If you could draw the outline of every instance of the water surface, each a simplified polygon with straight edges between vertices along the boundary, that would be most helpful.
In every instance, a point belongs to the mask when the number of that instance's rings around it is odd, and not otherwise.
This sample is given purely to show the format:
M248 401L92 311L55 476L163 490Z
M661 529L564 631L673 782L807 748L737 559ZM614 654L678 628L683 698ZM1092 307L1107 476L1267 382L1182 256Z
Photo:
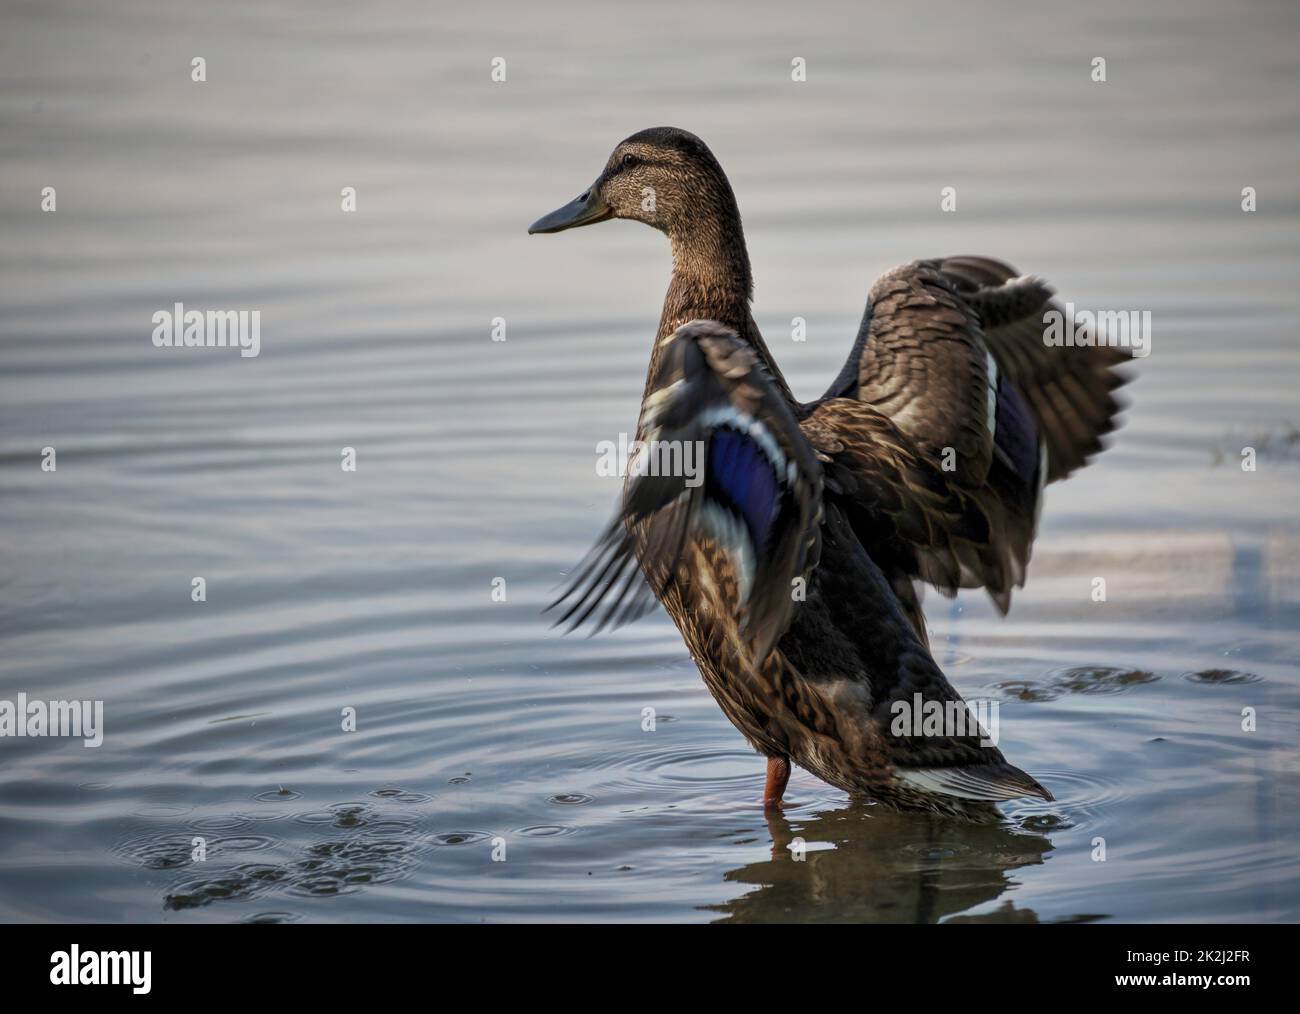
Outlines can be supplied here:
M0 739L0 917L10 920L1252 921L1300 918L1300 567L1297 318L1300 314L1300 18L1293 3L1006 6L658 5L558 13L518 2L448 11L421 4L313 5L46 2L8 6L0 43L0 259L0 694L105 701L105 743ZM762 764L710 700L678 635L663 613L593 641L553 633L537 613L604 522L618 484L595 474L596 444L632 429L669 263L663 238L634 223L528 238L526 224L584 189L621 136L663 122L699 132L727 168L742 207L757 281L755 316L799 395L818 395L846 356L871 280L917 256L988 252L1044 276L1081 307L1151 309L1155 332L1119 441L1095 466L1050 491L1029 583L1003 620L980 595L927 599L936 657L965 697L1001 701L1002 751L1053 789L1056 803L1011 803L996 827L887 813L796 772L782 818L761 814ZM262 311L262 355L153 348L151 314L174 304ZM957 188L957 213L938 210L944 186ZM1092 57L1107 57L1108 81L1090 81ZM342 187L357 188L358 211L340 211ZM192 57L207 59L207 82L190 81ZM57 188L57 212L38 209L45 186ZM1258 211L1240 210L1244 186L1257 188ZM807 60L807 82L790 81L792 58ZM341 448L356 449L357 472L340 470ZM807 320L807 342L789 339L793 317ZM191 601L193 577L207 579L207 602ZM45 446L57 448L57 472L40 470ZM506 58L507 81L491 82L492 58Z

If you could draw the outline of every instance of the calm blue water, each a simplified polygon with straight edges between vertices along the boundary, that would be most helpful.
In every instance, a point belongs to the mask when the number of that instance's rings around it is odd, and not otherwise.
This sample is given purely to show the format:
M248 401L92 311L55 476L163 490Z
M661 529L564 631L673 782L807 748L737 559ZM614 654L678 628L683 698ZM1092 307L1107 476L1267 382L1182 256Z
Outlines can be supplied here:
M1300 282L1300 12L1289 2L967 8L688 4L556 14L521 2L452 12L416 4L48 3L7 5L0 40L0 259L0 696L103 700L105 742L0 738L0 917L9 920L1295 920L1300 917L1300 565L1297 322ZM622 136L661 122L695 130L726 167L742 207L757 280L755 316L800 396L819 394L846 356L870 281L899 261L948 253L992 253L1047 278L1080 307L1150 309L1155 331L1118 444L1093 467L1050 491L1029 583L1004 621L978 595L927 599L936 656L964 695L1000 700L1002 751L1052 788L1056 804L1010 804L994 828L883 813L796 772L782 819L761 814L762 764L719 712L665 615L590 641L552 633L538 611L605 521L619 484L595 474L596 444L632 429L669 266L663 238L632 222L529 238L526 224L582 191ZM175 304L261 311L261 356L153 347L151 316ZM958 212L939 212L943 186L957 188ZM1093 56L1107 57L1107 82L1089 80ZM808 320L808 341L789 340L792 317ZM357 212L339 210L344 186L357 188ZM56 188L57 211L40 212L41 188ZM790 81L791 58L807 60L807 82ZM1241 212L1244 186L1257 188L1258 211ZM207 82L189 80L193 57L207 60ZM507 81L490 81L492 58L506 59Z

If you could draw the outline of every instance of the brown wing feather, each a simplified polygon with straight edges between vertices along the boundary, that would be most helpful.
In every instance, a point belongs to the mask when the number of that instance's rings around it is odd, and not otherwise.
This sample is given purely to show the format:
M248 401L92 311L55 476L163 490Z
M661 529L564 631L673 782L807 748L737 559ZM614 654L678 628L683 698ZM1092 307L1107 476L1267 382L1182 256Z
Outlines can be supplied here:
M862 344L856 367L855 397L885 413L921 452L938 459L947 453L953 467L952 481L976 487L983 483L992 459L993 443L988 421L988 361L976 315L939 271L914 263L888 272L874 284L870 293L866 341Z
M1061 308L1051 299L1052 291L1040 283L1034 288L1020 286L1015 302L998 303L997 292L1018 288L1014 283L1021 277L1010 265L988 258L963 256L925 262L950 280L963 297L976 306L996 307L996 312L984 311L983 336L1003 372L1032 405L1048 449L1048 482L1064 478L1105 448L1104 436L1116 429L1116 417L1124 405L1113 393L1130 378L1118 368L1132 358L1125 350L1106 347L1052 347L1043 343L1044 312Z
M835 398L820 403L800 425L822 461L826 493L840 503L862 545L887 574L903 574L922 579L950 596L960 587L985 586L997 601L1006 596L1023 571L1029 548L1028 539L1017 539L1007 530L1002 505L993 489L970 490L952 481L929 456L917 449L889 418L871 406L851 399Z
M807 408L808 418L843 444L838 482L848 498L865 497L856 514L864 522L884 510L893 545L904 547L891 558L901 576L922 579L950 595L959 587L985 587L1001 611L1009 609L1011 588L1023 585L1036 531L1042 483L1065 477L1104 447L1103 436L1112 430L1121 406L1113 391L1128 379L1116 367L1129 357L1121 350L1094 347L1058 348L1043 344L1043 313L1055 306L1049 286L998 261L973 256L913 262L886 273L873 286L858 338L843 370L822 399ZM941 501L963 493L959 511L910 496L920 474L944 486ZM864 404L894 425L887 435L876 417L847 408L852 403ZM863 473L861 484L844 477L856 468ZM962 531L949 529L956 516L967 527ZM982 530L972 529L971 517L982 518ZM871 441L885 441L884 449L872 449ZM890 504L889 488L900 483Z
M686 555L700 535L718 551L712 571L745 572L744 589L727 619L741 634L760 663L789 625L798 600L790 593L795 578L806 582L818 562L821 527L821 468L788 404L752 348L729 329L711 320L685 323L663 342L665 351L643 403L641 427L645 468L632 470L615 518L549 610L559 610L557 623L574 628L594 619L597 630L642 616L656 598L664 601L678 581L691 580ZM700 469L693 479L678 471L652 468L657 446L701 449Z

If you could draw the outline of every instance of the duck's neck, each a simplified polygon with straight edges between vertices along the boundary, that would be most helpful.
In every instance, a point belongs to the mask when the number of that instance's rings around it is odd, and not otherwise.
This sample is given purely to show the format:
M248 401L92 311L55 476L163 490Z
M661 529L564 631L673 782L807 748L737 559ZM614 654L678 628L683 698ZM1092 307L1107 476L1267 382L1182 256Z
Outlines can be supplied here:
M733 306L739 306L746 317L753 287L751 270L739 214L734 207L728 211L694 220L687 229L669 232L673 263L673 284L691 297L707 299L721 310L731 310Z
M732 201L731 208L719 214L694 221L688 231L668 233L672 249L673 270L650 363L648 381L656 372L661 352L661 341L683 324L696 319L714 320L732 329L753 347L765 364L776 383L790 401L794 398L751 317L752 276L739 215Z

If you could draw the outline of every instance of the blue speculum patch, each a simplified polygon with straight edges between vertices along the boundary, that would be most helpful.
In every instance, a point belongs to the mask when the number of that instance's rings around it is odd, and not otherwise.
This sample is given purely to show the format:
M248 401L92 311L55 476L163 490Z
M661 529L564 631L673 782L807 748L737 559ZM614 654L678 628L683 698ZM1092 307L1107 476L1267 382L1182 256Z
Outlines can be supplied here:
M756 547L760 549L765 545L775 515L779 497L777 481L772 465L757 443L747 435L728 428L722 428L715 432L710 441L708 460L708 492L715 498L736 511L743 519Z

